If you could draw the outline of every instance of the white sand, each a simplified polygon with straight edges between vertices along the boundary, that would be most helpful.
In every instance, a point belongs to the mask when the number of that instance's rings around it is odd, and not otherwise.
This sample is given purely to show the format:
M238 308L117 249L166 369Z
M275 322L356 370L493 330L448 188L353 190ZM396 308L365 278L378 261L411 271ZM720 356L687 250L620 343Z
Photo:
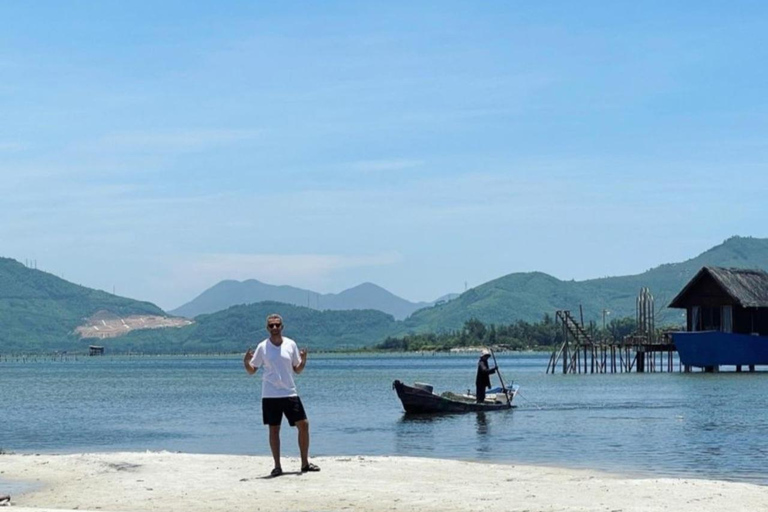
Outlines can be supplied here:
M277 478L268 478L272 466L270 457L206 455L149 452L64 455L0 455L0 479L35 483L39 488L14 497L9 512L53 509L103 511L167 511L171 512L236 511L472 511L495 512L520 511L749 511L768 510L768 488L750 484L703 480L626 478L596 472L539 467L487 464L404 457L320 457L312 460L323 468L319 473L300 474L298 459L284 458L283 467L287 474Z

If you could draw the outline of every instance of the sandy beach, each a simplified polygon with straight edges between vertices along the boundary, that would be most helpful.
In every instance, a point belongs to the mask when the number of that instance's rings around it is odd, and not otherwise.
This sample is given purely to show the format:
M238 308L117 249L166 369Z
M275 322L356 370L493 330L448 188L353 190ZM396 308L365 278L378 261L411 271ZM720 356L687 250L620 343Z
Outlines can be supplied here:
M598 472L542 467L490 464L407 457L319 457L312 460L322 467L322 472L300 474L298 459L284 458L284 475L270 479L271 458L260 456L201 455L162 452L56 455L0 455L0 478L8 481L32 483L34 490L12 497L12 510L166 511L170 512L223 511L430 511L680 511L765 510L768 506L768 488L750 484L706 480L622 477Z

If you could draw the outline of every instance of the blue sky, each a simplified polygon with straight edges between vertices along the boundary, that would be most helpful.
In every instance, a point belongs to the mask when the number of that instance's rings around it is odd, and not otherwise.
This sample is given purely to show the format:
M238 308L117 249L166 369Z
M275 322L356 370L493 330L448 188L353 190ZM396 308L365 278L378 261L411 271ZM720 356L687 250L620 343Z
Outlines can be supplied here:
M0 12L0 256L37 261L38 267L77 283L175 308L223 279L253 279L335 293L368 280L410 300L429 300L515 272L540 270L565 280L640 273L659 264L688 259L734 235L768 237L768 159L768 4L761 2L504 2L140 2L94 1L2 2Z

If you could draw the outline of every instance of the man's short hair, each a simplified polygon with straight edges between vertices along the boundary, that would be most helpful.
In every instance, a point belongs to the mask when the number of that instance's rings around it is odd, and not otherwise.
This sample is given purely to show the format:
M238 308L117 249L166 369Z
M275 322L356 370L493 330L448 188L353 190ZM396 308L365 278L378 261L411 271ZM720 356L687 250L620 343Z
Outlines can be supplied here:
M283 321L282 317L278 314L271 314L267 317L266 321L267 325L270 321L271 320L279 320L282 325Z

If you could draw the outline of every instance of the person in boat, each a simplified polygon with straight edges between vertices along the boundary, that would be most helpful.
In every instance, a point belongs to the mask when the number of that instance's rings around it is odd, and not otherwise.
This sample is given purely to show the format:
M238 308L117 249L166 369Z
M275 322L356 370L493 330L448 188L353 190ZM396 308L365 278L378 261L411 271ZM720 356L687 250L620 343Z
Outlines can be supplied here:
M282 336L283 321L280 315L272 314L267 317L268 338L259 343L255 351L249 348L243 358L244 367L249 375L255 374L260 367L264 367L262 383L262 422L269 427L269 442L275 466L270 475L279 477L283 472L280 459L280 426L284 415L291 427L296 426L298 431L298 441L301 460L301 473L319 471L319 467L309 462L308 458L309 446L309 426L306 413L298 395L293 375L301 373L305 367L307 359L307 350L298 348L297 344L290 338Z
M496 368L489 368L488 362L491 354L488 349L483 349L477 366L476 383L476 401L480 403L484 402L486 394L486 389L491 388L490 375L496 373Z

